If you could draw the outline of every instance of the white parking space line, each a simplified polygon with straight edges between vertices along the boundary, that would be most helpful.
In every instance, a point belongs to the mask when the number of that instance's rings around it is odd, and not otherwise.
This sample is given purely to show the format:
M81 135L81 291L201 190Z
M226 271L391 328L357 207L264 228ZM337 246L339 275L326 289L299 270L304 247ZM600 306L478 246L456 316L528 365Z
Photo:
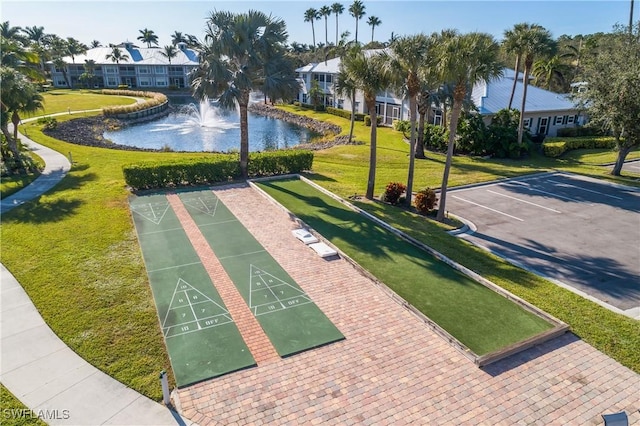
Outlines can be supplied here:
M624 199L621 197L615 196L598 191L593 190L585 188L575 185L567 183L557 181L553 180L547 180L547 182L550 182L562 187L569 187L574 188L580 190L589 192L615 199L622 200Z
M539 192L545 194L549 195L553 197L564 199L578 203L584 203L584 201L564 196L535 188L529 187L531 186L525 183L514 181L515 182L511 182L504 184L506 185L510 185L515 184L520 185L531 191ZM593 203L589 203L589 205L593 205Z
M474 202L454 195L452 197L457 199L477 206L494 212L511 218L523 222L524 220L520 218L516 217L500 211Z
M515 197L497 192L490 190L486 190L490 193L504 197L515 200L519 202L525 203L531 205L550 211L557 213L562 213L561 211L551 208L544 206L528 201Z

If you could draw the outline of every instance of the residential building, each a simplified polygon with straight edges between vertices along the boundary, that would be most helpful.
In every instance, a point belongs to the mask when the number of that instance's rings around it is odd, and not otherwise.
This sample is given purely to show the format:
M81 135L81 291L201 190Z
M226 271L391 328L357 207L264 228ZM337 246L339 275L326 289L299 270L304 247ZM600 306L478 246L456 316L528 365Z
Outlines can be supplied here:
M558 129L584 124L585 118L570 99L568 95L555 93L529 84L527 94L524 118L525 126L533 134L556 136ZM311 104L310 93L312 81L317 81L323 93L322 104L350 111L351 107L350 98L335 95L334 85L340 66L340 58L336 58L323 62L309 64L296 70L301 86L297 101ZM470 94L470 98L488 123L498 111L507 107L515 75L513 70L505 68L502 77L493 81L476 84ZM409 101L388 90L377 94L376 111L383 125L391 125L394 120L409 120ZM520 109L523 91L523 74L519 72L512 108ZM430 123L441 124L442 111L433 104L432 115L429 119ZM362 94L356 93L356 113L367 113ZM370 55L376 51L366 51Z
M188 74L198 66L198 56L196 51L187 48L185 43L178 43L176 56L170 59L162 55L163 50L159 48L140 48L127 41L117 46L123 55L127 55L128 59L115 62L108 58L113 51L113 47L100 47L89 49L84 55L79 55L74 58L68 57L62 58L66 64L65 70L58 69L50 62L53 87L68 87L68 80L73 87L82 87L86 84L80 80L80 76L85 72L85 61L90 60L96 63L93 72L95 77L92 82L94 88L116 88L121 85L125 85L133 89L145 90L149 89L184 88L189 86Z

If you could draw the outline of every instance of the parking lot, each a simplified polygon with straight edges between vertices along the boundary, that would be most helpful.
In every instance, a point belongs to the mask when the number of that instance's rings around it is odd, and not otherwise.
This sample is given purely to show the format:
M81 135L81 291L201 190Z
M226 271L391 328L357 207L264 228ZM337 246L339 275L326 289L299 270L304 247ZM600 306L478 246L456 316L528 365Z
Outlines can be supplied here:
M640 190L572 174L553 172L448 191L447 210L473 223L476 231L460 235L469 241L517 264L605 304L612 309L640 319L640 207Z

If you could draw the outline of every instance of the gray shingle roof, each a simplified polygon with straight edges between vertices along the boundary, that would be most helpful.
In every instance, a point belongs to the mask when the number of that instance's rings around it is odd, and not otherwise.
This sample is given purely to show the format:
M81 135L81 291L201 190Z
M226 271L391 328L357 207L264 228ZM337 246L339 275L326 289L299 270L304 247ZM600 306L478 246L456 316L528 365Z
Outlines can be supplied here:
M129 60L120 62L121 65L129 64L140 65L169 65L169 60L161 54L164 49L156 48L133 48L127 49L120 47L121 53L129 56ZM110 47L96 47L98 48L89 49L86 54L75 56L75 64L84 64L85 60L92 60L99 65L112 65L115 63L105 57L111 54L113 49ZM198 65L198 57L195 51L188 49L182 50L178 49L176 57L171 59L171 65L190 65L194 66ZM69 55L68 57L63 58L66 63L73 63L72 59Z

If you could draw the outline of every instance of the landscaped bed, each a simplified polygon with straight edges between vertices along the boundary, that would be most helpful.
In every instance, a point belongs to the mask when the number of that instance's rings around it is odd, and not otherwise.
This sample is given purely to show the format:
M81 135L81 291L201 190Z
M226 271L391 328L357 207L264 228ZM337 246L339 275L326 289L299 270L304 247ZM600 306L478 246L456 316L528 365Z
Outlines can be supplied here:
M398 295L473 352L479 357L498 352L550 331L557 325L479 283L353 210L301 180L294 179L262 181L256 184L287 209L333 244Z

